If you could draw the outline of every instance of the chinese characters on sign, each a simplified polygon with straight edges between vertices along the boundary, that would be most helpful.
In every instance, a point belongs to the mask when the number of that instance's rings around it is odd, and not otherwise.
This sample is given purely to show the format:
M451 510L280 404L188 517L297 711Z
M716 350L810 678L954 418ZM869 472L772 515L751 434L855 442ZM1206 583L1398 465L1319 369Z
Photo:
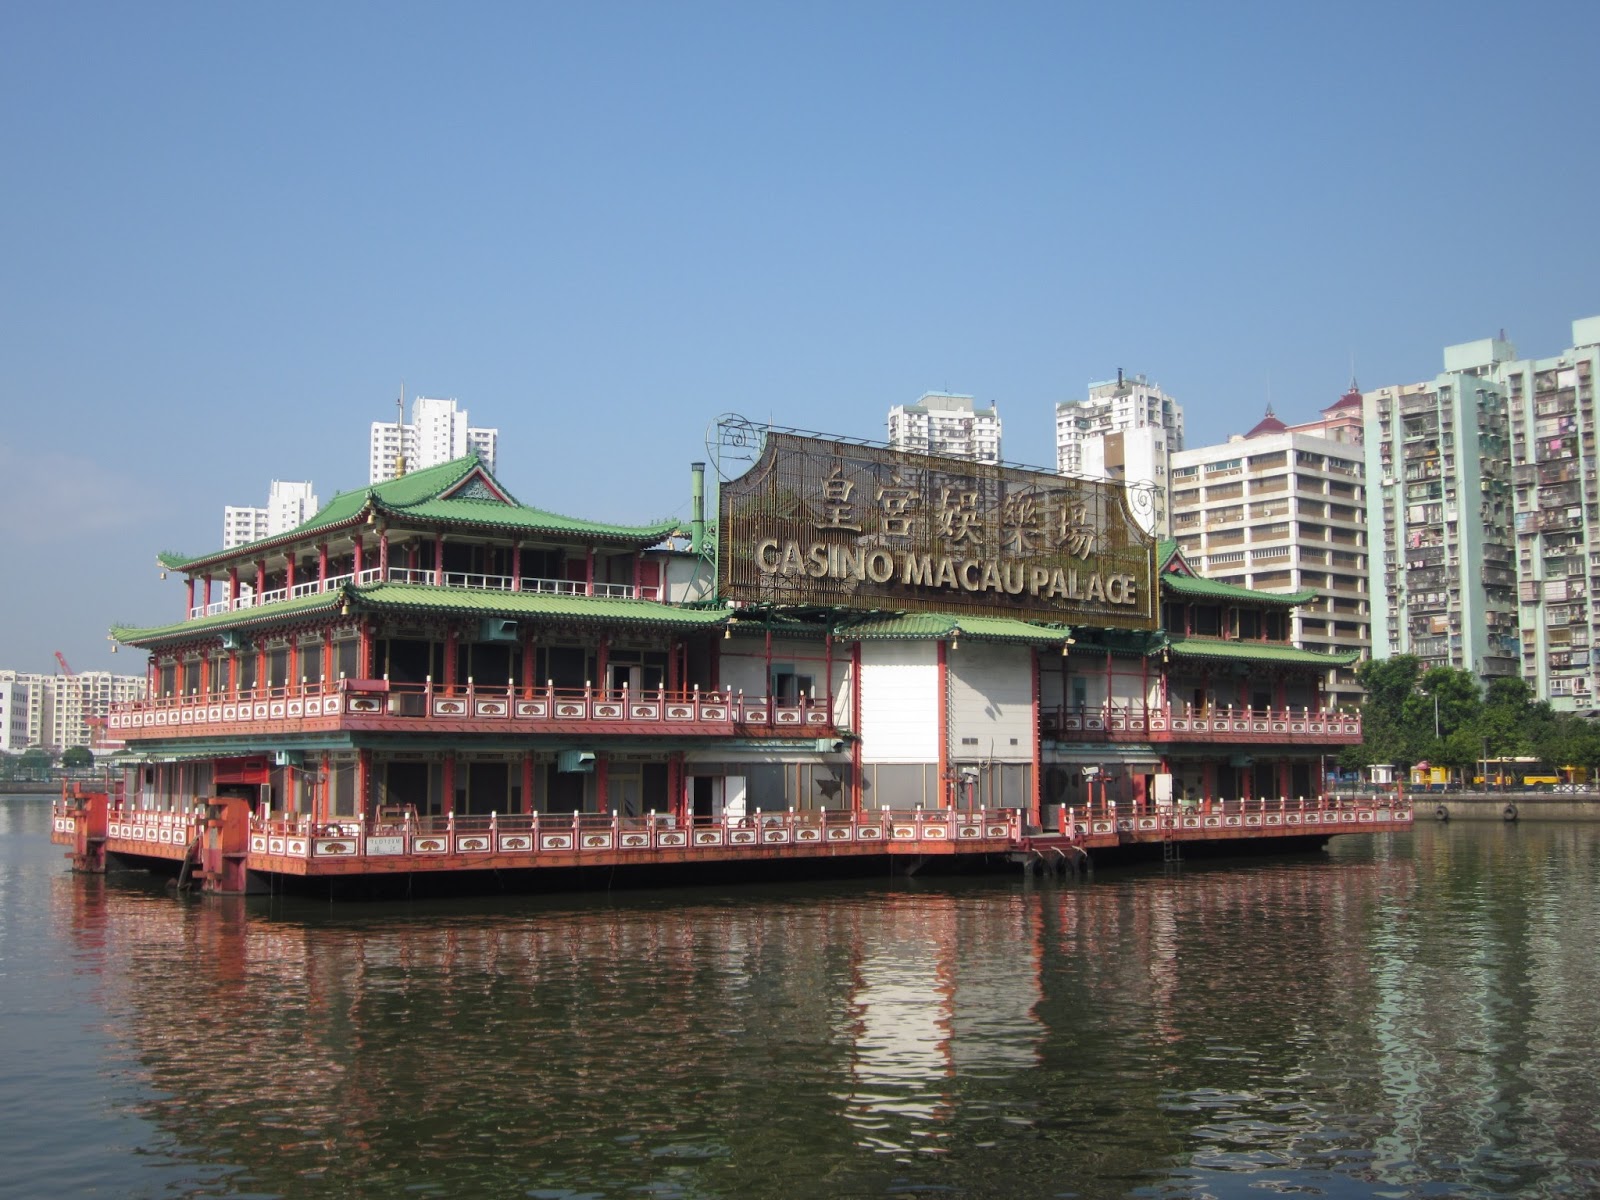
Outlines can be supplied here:
M830 604L857 608L980 612L1051 621L1091 620L1124 626L1153 627L1153 542L1133 520L1118 485L772 433L753 469L722 487L719 568L723 596L748 603Z

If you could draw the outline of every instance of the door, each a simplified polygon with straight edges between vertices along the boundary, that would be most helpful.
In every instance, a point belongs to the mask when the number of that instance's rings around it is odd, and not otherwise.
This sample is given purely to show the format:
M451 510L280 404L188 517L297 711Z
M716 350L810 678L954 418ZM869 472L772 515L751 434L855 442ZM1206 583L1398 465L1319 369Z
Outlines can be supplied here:
M630 770L620 770L613 765L607 780L609 810L625 817L637 817L642 815L642 800L643 796L642 777L637 768Z

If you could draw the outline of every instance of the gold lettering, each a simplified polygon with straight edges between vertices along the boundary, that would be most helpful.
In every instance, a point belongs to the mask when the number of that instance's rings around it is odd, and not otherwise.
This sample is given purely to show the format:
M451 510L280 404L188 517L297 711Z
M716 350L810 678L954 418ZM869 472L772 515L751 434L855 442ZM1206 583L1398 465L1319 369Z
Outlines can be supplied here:
M925 554L920 556L910 553L904 555L902 578L902 583L906 585L934 586L936 582L934 576L931 555Z
M793 541L785 542L780 572L784 575L799 575L804 573L804 565L799 544Z
M1051 574L1048 568L1036 565L1028 569L1029 578L1028 589L1030 595L1037 596L1041 590L1047 588L1051 578Z
M778 571L779 565L777 550L779 542L775 539L763 539L758 544L756 552L760 571L764 574L773 574Z
M1076 576L1074 572L1072 585L1073 591L1069 592L1065 575L1062 569L1056 568L1052 573L1047 598L1064 598L1075 599Z
M959 586L956 574L956 569L949 555L941 558L938 565L935 586L955 588Z
M992 561L984 564L983 568L981 588L985 590L992 590L998 593L1003 590L1000 572L998 565Z
M1090 574L1088 582L1088 590L1085 599L1090 602L1099 602L1104 603L1106 599L1102 579L1098 571Z
M1019 564L1008 563L1002 565L1003 586L1006 593L1013 595L1017 595L1021 593L1026 583L1027 575L1027 569Z
M814 543L810 548L807 556L808 562L806 573L812 578L821 578L828 573L828 549L825 543Z
M894 564L893 557L888 551L881 549L873 549L866 555L865 566L867 577L874 583L885 583L890 581L894 574Z

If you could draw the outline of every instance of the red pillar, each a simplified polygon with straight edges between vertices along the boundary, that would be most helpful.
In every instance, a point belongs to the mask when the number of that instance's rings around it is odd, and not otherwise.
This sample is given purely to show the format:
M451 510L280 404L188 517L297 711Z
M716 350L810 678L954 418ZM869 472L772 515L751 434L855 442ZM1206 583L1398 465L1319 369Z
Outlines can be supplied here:
M941 638L937 644L937 730L938 746L937 773L939 792L939 807L944 807L949 786L948 775L950 767L949 754L948 667L948 642Z
M513 541L512 553L511 573L512 577L511 592L521 592L521 541Z
M457 629L452 628L446 636L445 645L445 659L443 667L443 684L446 695L452 695L456 683L457 661L458 657L457 648L459 633Z
M642 552L636 551L633 558L633 578L632 582L633 596L636 599L640 598L642 583Z
M1041 772L1041 748L1040 743L1041 709L1040 664L1037 646L1030 648L1030 668L1032 691L1032 719L1030 729L1032 742L1031 793L1030 803L1031 815L1030 820L1033 825L1043 827Z
M861 726L862 705L861 698L861 650L859 641L852 644L850 672L851 716L851 730L854 735L851 744L852 772L852 810L862 812L864 796L863 761L863 745Z
M536 685L535 669L536 665L535 642L532 632L524 631L522 637L521 683L524 699L532 699L534 689Z
M286 556L285 573L285 592L291 594L296 584L296 556L292 551Z
M328 575L328 547L326 542L318 543L318 577L319 591L325 591Z
M364 557L364 542L361 534L356 534L353 540L353 557L352 570L356 577L356 582L360 583L360 577L365 568Z
M373 814L373 806L371 802L372 778L372 769L371 750L362 748L358 753L357 763L356 796L357 815L365 818Z
M358 626L358 657L357 670L358 678L367 679L372 679L373 633L371 623L363 619Z
M261 604L261 595L265 591L266 579L266 564L264 559L260 559L255 562L256 570L255 599L256 604Z
M389 563L389 542L387 530L383 529L378 534L378 565L380 573L380 582L388 581Z
M435 566L434 575L434 586L442 586L444 581L443 558L443 549L444 541L442 532L435 534L434 545Z
M186 593L187 597L184 615L185 619L189 619L192 615L195 604L195 580L193 576L186 576Z
M594 595L595 571L595 550L591 545L587 550L586 556L585 579L585 594L590 596Z
M212 600L212 587L213 579L212 575L208 573L203 578L203 602L204 609L209 610Z
M234 564L229 566L228 581L228 604L230 612L236 608L239 594L238 565Z

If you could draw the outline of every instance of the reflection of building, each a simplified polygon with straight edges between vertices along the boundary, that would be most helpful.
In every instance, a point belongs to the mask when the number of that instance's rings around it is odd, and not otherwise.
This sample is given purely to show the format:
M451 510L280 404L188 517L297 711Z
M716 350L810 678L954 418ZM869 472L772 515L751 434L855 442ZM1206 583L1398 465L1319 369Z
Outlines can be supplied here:
M394 477L399 471L402 454L406 471L424 469L474 453L491 472L495 468L498 438L497 429L470 427L467 410L459 408L458 401L418 396L413 400L411 422L373 422L371 428L369 481L375 483Z
M1219 445L1185 450L1172 455L1171 496L1173 532L1189 561L1208 578L1260 591L1296 594L1310 587L1319 594L1293 611L1289 636L1295 645L1308 650L1365 653L1370 647L1364 448L1359 444L1359 393L1352 393L1329 408L1321 422L1289 428L1270 412L1254 428ZM1351 666L1330 667L1325 692L1329 704L1357 704L1362 696ZM1355 434L1354 440L1333 440L1324 433Z
M894 448L920 453L965 459L986 463L998 463L1001 457L1001 422L995 406L978 407L972 396L930 392L923 395L915 404L894 406L888 413L888 441Z
M1114 479L1130 484L1149 484L1152 504L1133 503L1144 530L1164 537L1169 529L1166 501L1168 458L1184 448L1184 420L1181 405L1140 374L1128 379L1119 371L1117 380L1090 385L1088 399L1061 403L1056 406L1057 470L1062 473Z

